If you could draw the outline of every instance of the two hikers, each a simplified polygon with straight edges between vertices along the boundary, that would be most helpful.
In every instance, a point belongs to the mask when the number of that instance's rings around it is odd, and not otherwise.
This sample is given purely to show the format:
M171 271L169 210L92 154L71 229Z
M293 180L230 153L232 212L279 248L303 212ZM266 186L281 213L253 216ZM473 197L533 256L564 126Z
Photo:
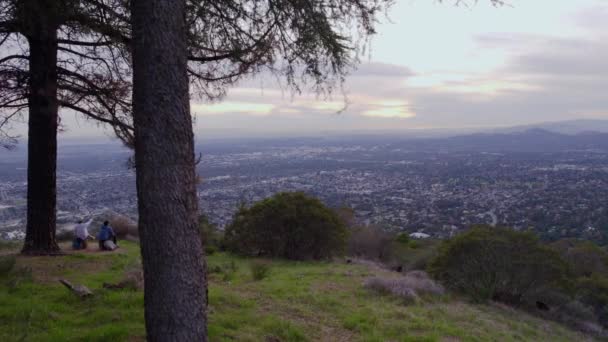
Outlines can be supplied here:
M109 221L104 221L104 222L97 235L97 239L99 243L99 250L113 250L117 248L117 242L116 235L114 231L110 225L109 227ZM87 249L87 241L89 238L94 239L94 237L89 234L88 229L89 226L93 220L93 219L88 220L90 221L84 222L80 219L74 229L75 238L73 242L73 249Z
M104 222L97 236L99 243L99 248L102 250L113 250L117 248L117 244L116 235L114 231L110 225L108 221L104 221Z
M93 239L93 237L89 234L88 229L89 226L93 220L92 218L88 221L83 223L83 220L79 220L77 225L74 228L75 238L73 242L73 249L87 249L87 241L89 238Z

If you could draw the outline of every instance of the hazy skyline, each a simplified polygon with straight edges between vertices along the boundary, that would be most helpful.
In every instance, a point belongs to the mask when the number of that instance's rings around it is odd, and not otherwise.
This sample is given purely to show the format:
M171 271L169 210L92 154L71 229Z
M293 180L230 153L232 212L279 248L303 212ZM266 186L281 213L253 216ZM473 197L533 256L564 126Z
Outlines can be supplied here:
M370 53L361 57L362 65L348 77L344 87L348 104L342 113L336 113L345 106L345 97L338 91L329 99L318 99L310 93L295 97L263 75L243 82L232 88L222 102L209 104L192 101L197 136L216 135L310 134L325 131L398 130L428 128L494 127L583 118L608 119L608 98L603 94L608 87L608 9L608 1L594 0L509 0L510 6L496 8L483 0L468 8L429 0L399 0L378 28L378 34L372 38ZM104 136L112 134L65 112L62 118L67 130L60 137Z

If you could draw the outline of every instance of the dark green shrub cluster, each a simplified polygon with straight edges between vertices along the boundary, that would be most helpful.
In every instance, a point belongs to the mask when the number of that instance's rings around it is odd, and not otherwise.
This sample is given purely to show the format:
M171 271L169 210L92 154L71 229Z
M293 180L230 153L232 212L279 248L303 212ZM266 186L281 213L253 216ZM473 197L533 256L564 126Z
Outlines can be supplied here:
M277 257L297 260L324 259L343 253L347 234L345 226L336 214L317 199L308 196L300 192L293 193L280 193L270 198L261 201L248 208L244 207L240 208L233 221L225 230L224 242L229 250L245 255Z
M556 250L568 264L570 272L569 275L574 299L589 308L593 312L596 317L598 322L606 328L608 325L608 253L605 249L600 247L589 241L585 241L573 239L564 239L553 243L552 248Z
M395 234L386 231L380 227L372 226L358 226L350 228L347 247L348 255L377 261L388 262L392 257L395 240Z
M428 268L432 275L450 289L463 294L477 301L494 300L518 306L534 312L546 318L558 321L580 330L597 335L605 336L605 327L608 327L608 252L591 242L572 239L566 239L548 244L542 242L531 232L519 232L505 228L476 227L442 243L432 259Z
M379 261L393 269L401 272L405 272L413 270L426 270L429 261L435 256L435 252L438 241L433 239L415 240L410 238L408 233L404 232L397 233L389 231L377 226L356 226L350 228L347 251L349 256Z
M433 276L454 291L464 294L477 301L495 300L518 305L528 301L533 301L532 295L565 286L567 275L567 266L557 252L542 244L534 234L526 232L519 232L505 228L476 227L442 243L436 256L428 267Z
M205 255L211 255L220 250L224 250L223 240L223 236L222 232L218 229L216 225L212 224L208 219L206 215L203 214L199 216L199 230L202 244L204 249Z
M226 263L222 265L208 265L207 269L207 273L211 275L212 274L216 274L221 275L221 279L224 281L231 281L238 270L238 265L232 259L230 263Z
M271 267L271 266L270 262L265 261L261 260L255 260L250 264L250 268L252 276L253 279L257 281L265 279L270 273Z
M0 277L2 277L8 275L13 269L16 263L16 257L13 255L8 255L6 256L0 256Z

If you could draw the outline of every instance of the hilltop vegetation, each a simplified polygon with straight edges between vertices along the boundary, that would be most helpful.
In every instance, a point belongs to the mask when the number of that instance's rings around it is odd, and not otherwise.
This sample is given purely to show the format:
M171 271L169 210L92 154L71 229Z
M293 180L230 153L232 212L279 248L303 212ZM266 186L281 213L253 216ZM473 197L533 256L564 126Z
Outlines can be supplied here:
M532 233L479 225L446 241L414 240L406 234L387 231L377 227L357 225L349 208L329 209L321 202L303 193L281 193L248 207L241 207L232 224L221 232L203 216L199 220L201 238L205 248L209 286L209 335L212 341L334 341L557 340L605 338L608 324L608 252L590 242L563 239L548 245ZM123 241L121 249L114 253L100 253L95 248L55 258L13 256L20 246L12 243L0 243L0 301L9 303L0 308L0 321L9 322L0 328L0 337L12 340L136 340L144 338L142 276L141 263L136 242ZM59 277L89 287L96 293L92 298L79 299L58 283Z
M328 208L320 201L301 192L281 193L257 203L248 208L243 206L235 215L233 222L226 228L224 240L227 248L232 251L247 255L276 257L296 260L325 259L343 253L347 235L346 227L335 212Z
M303 262L244 258L225 253L216 253L208 257L209 277L209 341L461 341L503 340L555 341L590 340L592 339L561 326L500 305L492 304L471 304L449 295L406 305L401 298L378 294L363 287L363 283L371 277L389 278L401 276L371 264L347 264L343 259L332 262ZM143 292L135 286L119 290L103 289L102 284L119 282L137 271L140 263L137 244L124 241L119 253L81 253L55 258L33 257L17 257L14 267L0 276L0 341L136 341L144 339ZM65 278L88 287L95 293L92 298L82 300L73 295L57 282L56 278ZM269 265L269 272L262 280L253 280L251 263L262 260Z

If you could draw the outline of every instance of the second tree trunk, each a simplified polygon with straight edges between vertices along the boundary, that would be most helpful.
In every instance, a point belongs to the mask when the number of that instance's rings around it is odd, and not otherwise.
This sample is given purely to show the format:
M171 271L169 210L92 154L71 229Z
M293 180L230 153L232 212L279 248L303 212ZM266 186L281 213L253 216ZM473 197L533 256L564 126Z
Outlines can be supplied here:
M206 304L205 272L201 241L197 226L198 208L196 190L193 132L189 106L189 81L187 75L187 62L185 16L185 0L132 0L133 41L135 153L140 234L145 286L145 313L147 337L148 341L206 341Z

